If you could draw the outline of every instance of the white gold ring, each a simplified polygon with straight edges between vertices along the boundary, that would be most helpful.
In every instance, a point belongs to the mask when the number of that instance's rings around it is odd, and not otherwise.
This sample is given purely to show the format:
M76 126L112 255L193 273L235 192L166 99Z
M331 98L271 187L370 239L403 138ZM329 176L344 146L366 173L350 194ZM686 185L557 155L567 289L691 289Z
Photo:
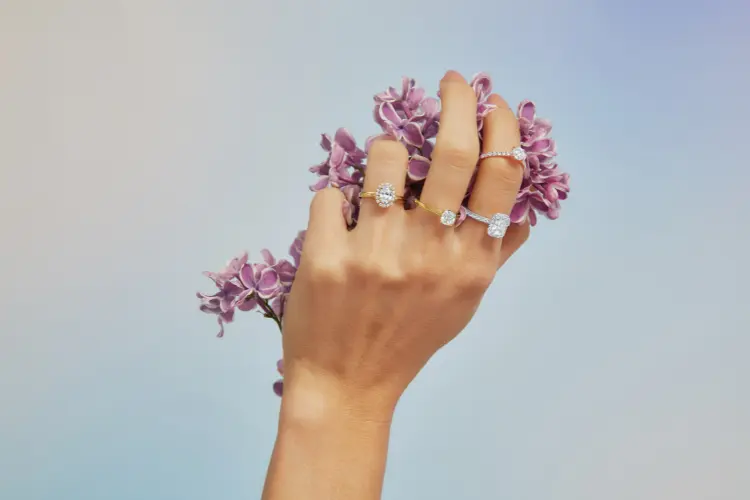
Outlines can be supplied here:
M499 239L503 237L511 223L509 215L497 213L490 218L485 217L478 214L465 207L465 211L468 217L488 225L487 233L490 237Z
M483 153L479 156L479 160L494 157L510 157L514 158L519 161L524 161L527 157L525 150L521 147L515 147L509 152L496 151Z

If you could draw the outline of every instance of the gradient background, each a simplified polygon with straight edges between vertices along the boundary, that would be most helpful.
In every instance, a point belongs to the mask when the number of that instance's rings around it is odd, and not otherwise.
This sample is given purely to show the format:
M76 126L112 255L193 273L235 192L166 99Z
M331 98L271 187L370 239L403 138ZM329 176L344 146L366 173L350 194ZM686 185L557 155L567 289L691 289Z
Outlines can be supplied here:
M372 95L409 74L434 91L444 70L489 71L507 101L535 98L541 115L553 118L562 164L572 175L572 193L558 222L541 221L526 247L502 270L471 326L457 341L437 355L406 393L395 417L384 499L750 499L750 351L748 150L750 6L745 2L645 1L496 2L210 1L0 0L0 273L0 497L4 500L258 499L273 441L279 400L270 392L281 344L272 322L246 314L218 341L214 319L198 312L194 291L212 289L200 271L217 268L239 251L268 247L281 256L304 224L313 177L305 168L321 160L317 134L347 125L361 141L376 130L370 115Z

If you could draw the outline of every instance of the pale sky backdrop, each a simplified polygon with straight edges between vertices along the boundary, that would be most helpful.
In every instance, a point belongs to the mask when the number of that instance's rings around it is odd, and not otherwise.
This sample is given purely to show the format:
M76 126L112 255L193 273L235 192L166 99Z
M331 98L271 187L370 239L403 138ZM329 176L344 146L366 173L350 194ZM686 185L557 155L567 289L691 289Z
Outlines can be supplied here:
M317 135L346 125L362 140L377 129L371 119L371 96L409 74L434 91L444 70L489 71L508 102L536 99L541 116L552 118L562 165L572 174L572 191L559 221L540 221L526 247L500 272L475 320L457 341L439 353L405 394L395 417L384 496L388 500L434 499L591 500L745 500L750 497L749 228L750 5L741 1L414 1L0 0L0 494L2 500L241 500L259 497L274 436L279 400L270 392L281 342L272 322L247 313L218 341L214 319L198 312L194 292L212 289L200 271L217 268L244 248L255 258L264 246L283 257L296 232L305 226L312 179L306 168L322 159Z

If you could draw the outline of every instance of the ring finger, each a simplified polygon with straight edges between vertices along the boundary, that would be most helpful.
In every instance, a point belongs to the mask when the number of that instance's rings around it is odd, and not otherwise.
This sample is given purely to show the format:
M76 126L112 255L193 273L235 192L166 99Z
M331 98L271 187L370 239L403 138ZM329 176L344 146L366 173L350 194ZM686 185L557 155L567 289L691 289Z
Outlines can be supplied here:
M475 183L469 201L469 209L479 215L490 219L496 214L509 215L514 204L523 178L524 162L508 155L483 158L480 162ZM504 100L498 94L492 94L488 101L498 107L485 118L484 129L483 154L495 152L510 152L520 144L520 137L517 119ZM461 233L469 240L471 245L487 249L499 257L501 244L501 239L489 237L487 224L473 220L466 220L461 228Z

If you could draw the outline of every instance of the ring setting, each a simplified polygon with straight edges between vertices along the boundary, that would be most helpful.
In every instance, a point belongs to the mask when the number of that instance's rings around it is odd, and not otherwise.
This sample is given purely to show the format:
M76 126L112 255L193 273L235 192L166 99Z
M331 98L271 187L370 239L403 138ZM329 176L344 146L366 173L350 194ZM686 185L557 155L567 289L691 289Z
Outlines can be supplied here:
M381 183L377 188L375 192L363 192L359 194L360 198L374 198L378 206L384 208L388 208L395 204L398 201L404 200L402 196L396 194L394 186L390 183Z
M504 237L505 234L511 223L509 215L498 213L494 214L491 218L484 217L466 208L466 212L467 216L477 221L484 223L488 225L487 233L490 237L498 239Z
M428 206L418 199L414 199L414 203L419 207L427 211L439 216L441 224L448 226L454 226L457 220L457 213L453 211L449 210L442 210L433 208Z
M527 157L527 152L521 147L520 146L513 148L510 152L500 151L495 151L483 153L479 156L479 160L494 157L511 157L519 161L525 161Z
M440 220L441 224L448 226L453 226L455 223L458 215L454 212L449 210L445 210L441 215Z

